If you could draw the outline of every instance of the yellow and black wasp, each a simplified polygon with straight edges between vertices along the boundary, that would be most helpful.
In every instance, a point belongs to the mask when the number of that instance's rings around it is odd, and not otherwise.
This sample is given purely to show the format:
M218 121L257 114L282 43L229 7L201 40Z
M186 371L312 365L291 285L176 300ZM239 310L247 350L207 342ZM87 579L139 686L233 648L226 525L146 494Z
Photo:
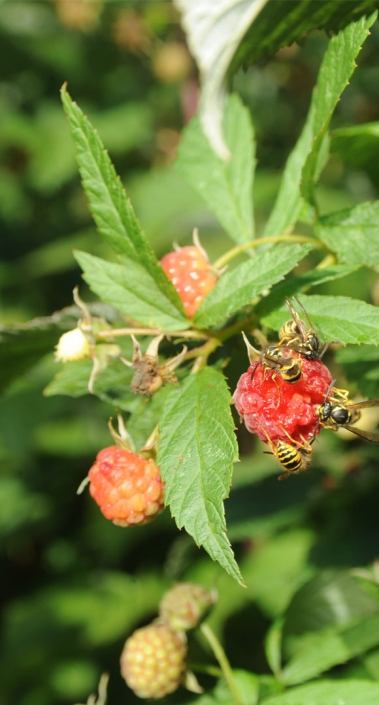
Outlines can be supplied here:
M250 362L254 362L254 357L259 356L259 360L264 368L274 371L273 379L278 374L282 379L288 383L295 383L300 380L302 372L300 360L285 355L279 345L267 344L262 351L255 349L247 339L243 331L242 333L248 352ZM253 378L256 368L256 366L251 376Z
M288 479L293 474L307 473L311 467L312 448L310 443L303 438L301 443L297 442L289 436L289 442L280 440L274 443L262 426L272 453L277 459L285 472L277 478L279 482Z
M334 387L335 380L333 380L329 388L324 401L318 408L317 412L320 422L324 427L337 432L341 427L360 437L371 442L379 442L379 432L366 431L352 425L357 422L361 415L360 410L366 408L379 406L379 398L364 401L352 402L348 401L348 392L345 390L339 390Z
M327 344L322 345L318 336L312 325L308 315L300 301L295 296L294 298L307 320L309 327L308 329L293 306L288 298L286 298L286 305L293 319L288 321L283 325L278 334L279 340L278 345L287 347L300 353L309 360L314 360L321 359L327 348Z

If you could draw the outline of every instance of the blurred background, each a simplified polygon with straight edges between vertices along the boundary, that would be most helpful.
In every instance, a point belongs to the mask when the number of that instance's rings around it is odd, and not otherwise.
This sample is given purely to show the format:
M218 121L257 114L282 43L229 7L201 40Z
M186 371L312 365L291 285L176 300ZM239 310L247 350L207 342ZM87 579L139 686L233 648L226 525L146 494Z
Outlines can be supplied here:
M167 511L150 525L126 532L108 523L86 493L78 499L75 492L101 448L111 443L106 424L113 407L93 397L43 397L43 390L58 368L51 352L9 386L0 399L0 587L3 609L1 618L3 658L0 670L0 701L5 705L57 705L86 701L104 671L110 672L109 703L137 702L117 673L122 643L133 628L154 618L162 592L176 579L193 579L220 590L220 602L211 620L235 666L268 673L262 641L272 618L284 608L296 588L320 568L364 565L377 557L379 528L376 520L379 488L377 448L354 440L349 443L325 432L318 443L313 473L278 486L276 465L243 430L239 431L243 462L236 467L233 489L227 508L228 530L249 589L242 591L176 528ZM66 80L70 93L98 129L158 258L171 249L172 241L188 245L196 225L211 260L233 245L199 199L171 167L182 128L197 109L198 75L172 2L114 2L103 0L46 0L39 2L0 0L0 114L1 324L12 325L45 316L72 303L72 289L79 283L82 298L91 300L71 251L75 247L106 257L108 247L96 233L79 178L68 126L60 102L59 89ZM234 76L230 83L251 110L256 133L258 160L254 194L258 235L273 204L285 160L303 126L327 37L315 31L300 46L294 45ZM322 213L378 198L379 160L373 151L367 159L345 165L337 155L332 155L317 192ZM379 29L375 24L359 58L359 66L336 112L333 128L379 121ZM377 272L366 270L318 287L316 293L347 294L378 304ZM240 345L227 369L231 388L246 367L245 353ZM377 362L374 355L373 371L368 394L379 396ZM205 646L194 642L194 660L203 660ZM171 695L168 701L183 702L191 698L184 693ZM346 386L342 371L338 369L341 386ZM307 258L305 268L318 261ZM204 686L214 682L205 676Z

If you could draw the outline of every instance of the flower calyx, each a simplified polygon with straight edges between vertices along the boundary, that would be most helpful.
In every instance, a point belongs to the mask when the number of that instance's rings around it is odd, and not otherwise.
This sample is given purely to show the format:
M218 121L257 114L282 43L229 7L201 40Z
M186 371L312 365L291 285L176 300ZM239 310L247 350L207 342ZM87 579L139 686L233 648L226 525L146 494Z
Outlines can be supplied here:
M136 394L150 397L160 389L165 383L177 384L177 378L174 371L182 362L187 352L187 347L184 345L182 351L176 356L167 360L161 364L159 362L158 352L159 344L165 336L162 334L155 337L150 343L145 353L142 353L141 347L134 335L131 335L134 348L132 363L122 358L121 358L125 365L133 368L134 372L131 384L131 390Z

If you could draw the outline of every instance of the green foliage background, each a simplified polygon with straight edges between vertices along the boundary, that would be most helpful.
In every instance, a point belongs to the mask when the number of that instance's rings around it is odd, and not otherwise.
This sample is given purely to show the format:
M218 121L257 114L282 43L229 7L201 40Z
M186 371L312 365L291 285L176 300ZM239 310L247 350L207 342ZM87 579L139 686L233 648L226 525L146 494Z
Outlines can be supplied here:
M0 373L4 393L0 402L1 593L4 606L2 621L4 655L0 669L0 695L4 704L37 705L84 702L105 669L110 672L109 703L137 702L117 673L122 642L135 627L154 618L161 594L175 580L191 579L218 589L221 599L210 620L235 668L266 674L275 669L275 648L264 650L263 639L274 619L286 609L297 590L313 576L323 584L298 593L286 615L287 659L296 654L296 639L304 628L295 615L320 614L320 604L312 605L313 595L339 589L351 618L364 615L368 625L348 665L338 667L337 676L379 681L379 658L368 632L378 595L364 597L351 576L334 572L366 565L378 558L379 532L377 517L379 485L377 448L357 441L348 442L324 432L317 445L311 474L278 485L274 460L263 455L257 441L240 426L238 432L242 462L235 466L231 496L226 503L228 533L248 587L244 591L176 528L167 511L150 525L126 532L108 523L86 493L78 499L75 492L100 449L111 442L106 425L113 406L94 397L42 396L56 369L51 351L59 335L47 325L43 351L28 328L28 364L10 330L3 334L13 354ZM140 3L105 3L86 18L64 14L62 3L0 3L0 212L2 221L1 312L3 325L22 323L71 305L73 287L80 283L82 298L91 299L71 250L75 248L112 259L110 247L97 235L77 172L72 143L58 93L65 80L70 92L96 126L127 189L144 230L158 258L171 248L172 240L187 244L196 225L212 262L233 244L201 200L171 166L179 134L195 105L196 72L193 65L170 81L156 58L165 46L183 46L183 35L171 3L146 3L133 15ZM272 207L284 163L303 126L327 37L315 31L300 46L294 45L234 76L233 85L251 110L256 133L258 165L254 182L255 230L259 237ZM360 150L351 149L348 130L367 122L379 124L379 29L376 23L358 59L359 66L332 120L332 155L316 191L322 214L379 198L378 132L363 133ZM355 387L344 379L355 379L359 392L378 397L378 353L374 347L361 353L347 347L326 359L341 386ZM350 295L378 305L377 270L368 268L317 286L316 294ZM247 365L243 344L225 352L233 355L226 372L232 390ZM296 667L311 678L317 644L302 644L309 661L285 670L285 683L297 684ZM191 640L191 660L212 662L203 642ZM331 642L323 670L335 666L336 642ZM172 703L193 701L184 691L170 697ZM317 264L322 255L310 253L307 267ZM215 682L208 676L199 677L207 688ZM347 240L346 265L352 247ZM37 363L30 367L30 353ZM73 324L67 311L67 327Z

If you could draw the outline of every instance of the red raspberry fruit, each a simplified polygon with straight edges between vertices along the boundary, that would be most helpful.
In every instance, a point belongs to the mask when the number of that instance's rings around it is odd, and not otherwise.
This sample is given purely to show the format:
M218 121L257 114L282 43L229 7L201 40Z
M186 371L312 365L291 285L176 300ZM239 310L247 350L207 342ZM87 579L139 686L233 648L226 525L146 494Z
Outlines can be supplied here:
M315 434L320 433L319 420L316 411L318 406L324 402L332 378L329 369L319 360L309 360L289 348L283 348L284 354L299 361L302 369L302 375L299 381L295 383L289 383L283 379L277 371L265 368L261 361L254 362L239 380L234 396L234 402L239 415L243 419L247 429L258 436L262 441L268 442L267 434L273 442L280 440L289 443L289 437L300 443L304 440L310 441Z
M192 318L195 314L202 301L216 283L217 279L216 275L210 271L209 263L205 255L195 246L186 246L177 251L171 252L165 255L161 261L161 265L166 274L175 287L183 303L185 311L189 318Z
M193 629L197 625L209 610L215 601L215 595L210 592L203 587L193 583L188 582L186 583L179 583L165 593L161 601L159 609L159 613L162 620L169 624L174 631Z
M184 674L187 649L184 633L174 632L167 624L159 623L153 623L145 627L137 630L126 642L121 657L121 673L127 684L139 698L148 698L159 699L174 691L179 687Z
M120 526L127 527L137 524L141 525L149 521L164 508L164 485L161 479L159 470L152 459L147 459L119 446L110 446L100 451L97 456L96 461L89 471L90 493L99 506L104 516Z

